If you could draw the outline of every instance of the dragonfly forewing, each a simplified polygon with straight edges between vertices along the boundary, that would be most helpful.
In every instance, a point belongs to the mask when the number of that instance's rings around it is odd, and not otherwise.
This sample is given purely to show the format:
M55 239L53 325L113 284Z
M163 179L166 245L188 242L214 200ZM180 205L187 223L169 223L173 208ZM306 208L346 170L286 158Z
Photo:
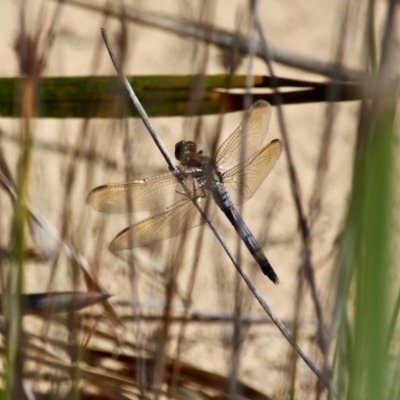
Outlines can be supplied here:
M243 120L240 125L219 148L216 155L216 161L219 168L222 172L228 170L253 156L261 147L268 130L269 124L271 117L271 108L270 104L263 100L259 100L246 112Z
M97 211L108 213L120 213L159 210L169 206L183 199L183 190L182 186L174 175L170 172L145 179L121 183L109 184L98 187L92 190L87 197L87 204L89 204ZM189 191L193 188L192 179L189 176L185 181Z
M190 199L186 198L169 207L163 212L147 218L132 226L127 228L119 233L110 244L109 249L114 252L142 246L158 242L179 235L187 230L198 226L204 223L205 221L197 208ZM210 202L209 198L197 198L196 200L203 210L209 215L213 214L214 204Z

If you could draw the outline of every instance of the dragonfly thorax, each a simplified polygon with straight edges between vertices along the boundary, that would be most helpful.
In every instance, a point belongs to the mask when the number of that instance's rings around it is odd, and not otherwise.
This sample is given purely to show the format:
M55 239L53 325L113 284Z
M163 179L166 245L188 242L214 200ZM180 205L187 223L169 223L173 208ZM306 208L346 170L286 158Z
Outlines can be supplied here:
M197 147L195 143L191 141L179 141L175 147L175 156L185 168L185 172L191 175L198 183L202 187L211 190L214 185L222 182L222 176L217 167L214 159L210 157L203 155L201 151L197 151Z

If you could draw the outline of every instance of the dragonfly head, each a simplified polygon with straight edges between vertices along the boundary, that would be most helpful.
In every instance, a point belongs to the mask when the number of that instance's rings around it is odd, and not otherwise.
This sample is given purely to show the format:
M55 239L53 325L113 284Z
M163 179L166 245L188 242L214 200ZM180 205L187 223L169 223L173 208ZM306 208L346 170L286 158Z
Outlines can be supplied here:
M196 144L194 142L190 141L179 141L175 146L175 158L180 161L183 166L188 165L192 156L196 154L197 148Z

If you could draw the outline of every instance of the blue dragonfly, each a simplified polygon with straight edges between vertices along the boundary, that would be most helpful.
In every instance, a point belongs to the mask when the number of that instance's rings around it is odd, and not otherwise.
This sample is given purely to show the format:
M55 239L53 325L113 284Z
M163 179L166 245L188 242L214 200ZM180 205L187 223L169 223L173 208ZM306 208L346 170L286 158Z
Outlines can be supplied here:
M193 203L193 200L209 215L216 204L227 217L262 270L274 283L278 283L278 278L260 246L234 206L239 205L250 199L273 168L282 151L282 142L277 138L262 147L268 128L271 115L271 105L265 101L259 100L247 111L241 124L218 149L214 158L204 155L192 141L179 141L175 147L175 156L180 163L181 177L185 184L186 191L175 175L170 172L144 179L121 183L116 183L100 186L92 190L86 200L95 210L106 213L118 213L159 210L159 212L123 230L114 238L109 247L114 252L155 243L180 234L189 229L203 224L205 221Z

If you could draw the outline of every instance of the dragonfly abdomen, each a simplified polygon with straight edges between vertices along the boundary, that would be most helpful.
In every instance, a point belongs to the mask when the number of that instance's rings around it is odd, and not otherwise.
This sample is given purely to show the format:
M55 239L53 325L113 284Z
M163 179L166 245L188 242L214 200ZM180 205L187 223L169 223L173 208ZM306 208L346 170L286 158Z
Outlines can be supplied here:
M242 238L247 247L252 255L259 265L263 273L269 277L275 284L279 283L279 279L275 272L270 263L263 252L260 246L252 234L248 235L246 239Z
M263 273L276 284L279 282L278 276L273 269L255 238L233 205L226 190L218 184L218 189L213 192L214 199L219 207L224 213L235 229L245 244L251 254L259 265Z

